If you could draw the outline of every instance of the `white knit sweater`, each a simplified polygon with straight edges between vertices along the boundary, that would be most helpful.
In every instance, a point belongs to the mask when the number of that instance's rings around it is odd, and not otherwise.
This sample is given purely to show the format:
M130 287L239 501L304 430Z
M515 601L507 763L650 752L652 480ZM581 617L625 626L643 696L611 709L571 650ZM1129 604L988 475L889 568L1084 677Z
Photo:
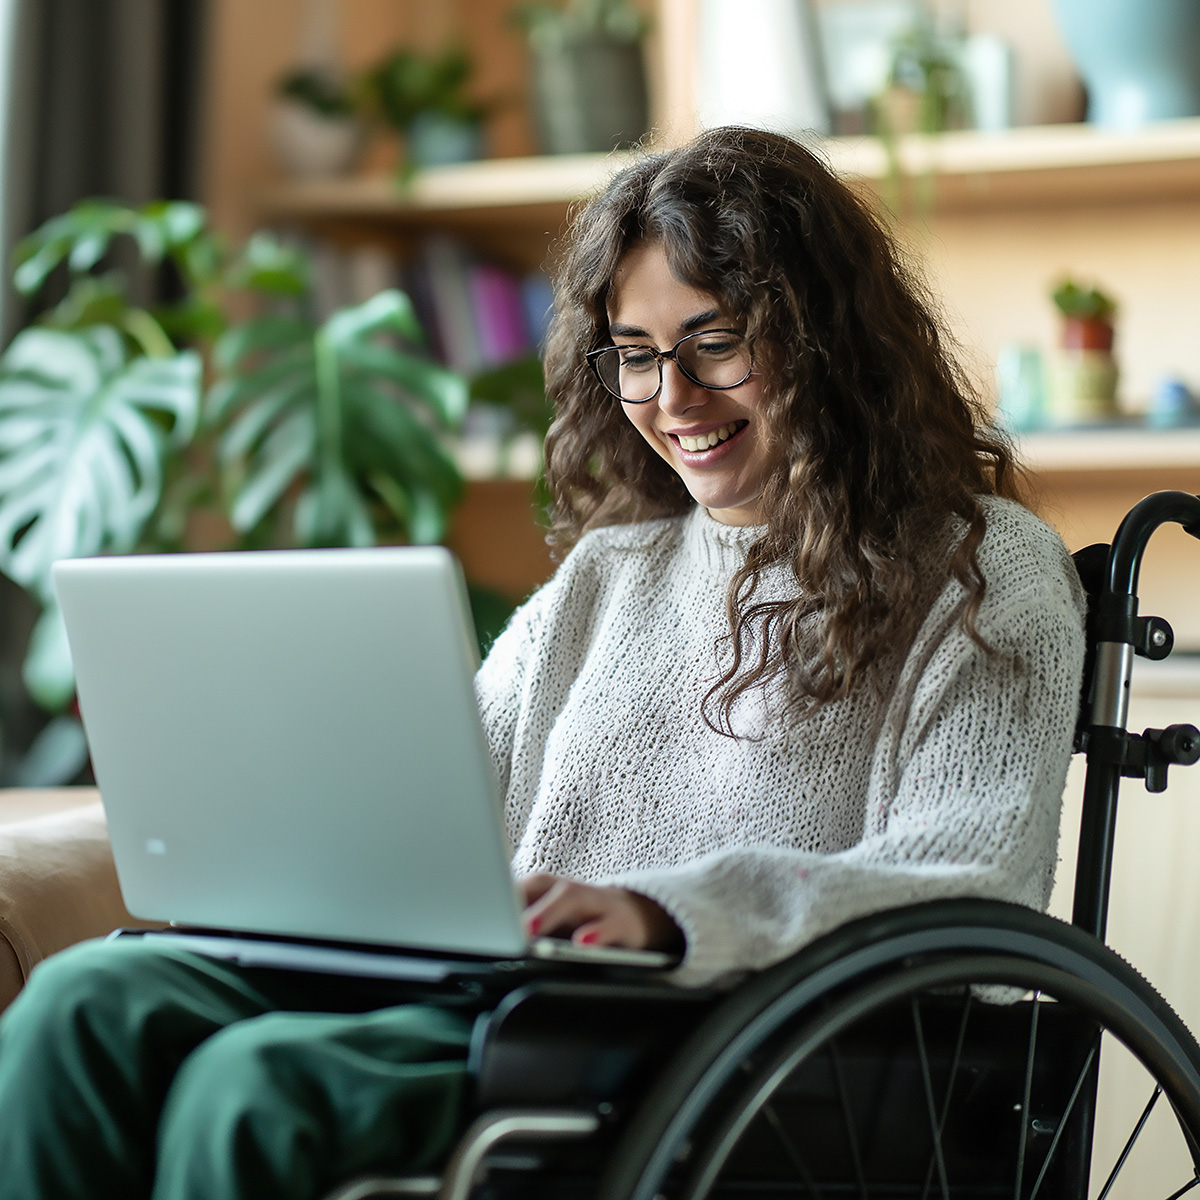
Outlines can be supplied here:
M977 629L997 652L989 657L961 628L963 588L947 584L880 700L862 691L799 722L783 719L760 690L746 693L733 713L738 740L714 733L701 718L700 701L717 674L716 640L726 630L726 587L757 531L718 524L701 507L680 518L596 530L579 541L550 582L519 609L488 655L476 681L481 710L506 803L515 874L543 871L631 888L658 901L683 929L688 947L677 981L698 984L769 964L852 917L899 904L945 896L988 896L1045 907L1053 879L1060 803L1070 752L1083 654L1082 595L1071 563L1057 534L1013 502L986 500L987 532L978 555L988 585Z

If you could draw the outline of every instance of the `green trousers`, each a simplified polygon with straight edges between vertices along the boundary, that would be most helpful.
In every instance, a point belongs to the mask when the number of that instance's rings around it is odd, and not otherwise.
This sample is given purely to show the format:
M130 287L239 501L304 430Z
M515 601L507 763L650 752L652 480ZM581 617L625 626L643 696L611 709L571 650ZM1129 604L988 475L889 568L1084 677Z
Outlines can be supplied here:
M360 1170L425 1170L443 1159L461 1122L470 1016L419 1003L348 1012L365 1001L344 981L241 968L200 957L150 938L73 946L38 966L26 987L0 1021L0 1200L311 1200Z

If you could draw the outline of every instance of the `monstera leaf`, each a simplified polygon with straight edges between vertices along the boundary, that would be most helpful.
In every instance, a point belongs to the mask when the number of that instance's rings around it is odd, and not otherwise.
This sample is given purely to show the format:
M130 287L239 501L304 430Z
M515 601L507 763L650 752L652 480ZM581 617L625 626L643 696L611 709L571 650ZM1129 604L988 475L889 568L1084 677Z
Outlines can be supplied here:
M339 310L319 328L301 317L269 315L230 330L217 345L216 362L226 376L209 392L208 418L223 427L217 454L233 481L230 514L234 528L245 535L290 508L292 541L302 546L372 545L381 532L394 532L416 543L434 543L444 537L448 516L462 489L461 475L440 441L439 432L456 429L466 412L468 387L460 376L399 348L397 337L416 343L422 335L409 298L391 289L354 308Z
M0 360L0 570L35 594L46 607L32 640L24 671L31 693L48 708L61 707L73 691L69 657L50 582L50 567L57 559L133 549L160 501L166 456L192 439L199 416L200 361L193 352L130 359L121 333L107 325L71 332L33 327L19 333Z

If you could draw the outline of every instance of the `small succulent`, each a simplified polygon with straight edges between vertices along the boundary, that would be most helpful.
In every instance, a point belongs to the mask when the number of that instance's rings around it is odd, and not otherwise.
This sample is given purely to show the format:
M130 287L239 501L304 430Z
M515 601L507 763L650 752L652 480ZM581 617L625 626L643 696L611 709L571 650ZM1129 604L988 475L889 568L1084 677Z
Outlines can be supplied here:
M1116 312L1116 303L1108 294L1093 285L1081 285L1067 277L1057 284L1051 294L1053 302L1063 316L1088 320L1109 321Z

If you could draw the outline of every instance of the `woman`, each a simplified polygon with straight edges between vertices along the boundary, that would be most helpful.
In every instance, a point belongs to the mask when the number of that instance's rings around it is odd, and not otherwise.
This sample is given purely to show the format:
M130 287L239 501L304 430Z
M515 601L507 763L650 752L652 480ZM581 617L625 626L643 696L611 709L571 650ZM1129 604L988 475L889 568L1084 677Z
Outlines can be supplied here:
M552 581L518 611L478 673L479 702L502 785L530 931L595 943L677 949L681 984L727 979L776 960L831 927L870 910L941 895L981 895L1046 904L1082 661L1080 589L1060 540L1018 503L1005 445L987 430L925 304L871 213L802 146L767 133L726 128L626 168L576 222L561 266L546 370L559 413L546 444L558 546L571 547ZM340 1175L375 1165L422 1166L443 1154L458 1120L467 1020L435 1006L368 1007L349 985L298 983L139 944L76 948L43 965L0 1029L0 1198L128 1195L314 1197Z

